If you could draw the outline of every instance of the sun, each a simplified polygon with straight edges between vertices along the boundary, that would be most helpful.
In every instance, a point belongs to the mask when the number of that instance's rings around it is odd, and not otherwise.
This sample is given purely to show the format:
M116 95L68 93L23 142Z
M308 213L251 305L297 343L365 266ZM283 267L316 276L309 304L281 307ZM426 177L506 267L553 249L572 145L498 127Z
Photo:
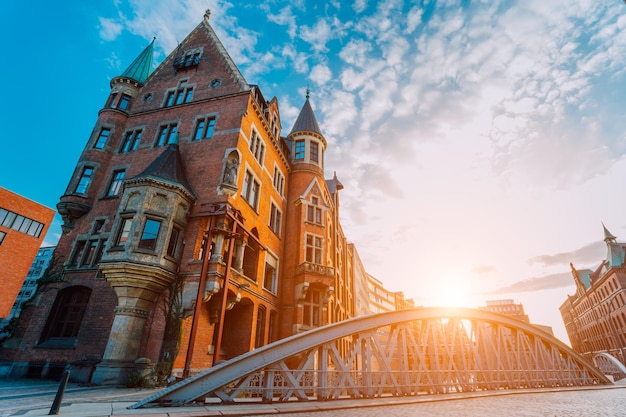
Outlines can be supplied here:
M432 291L432 302L433 306L450 307L469 307L472 302L470 295L469 286L465 279L454 277L443 277L435 282Z

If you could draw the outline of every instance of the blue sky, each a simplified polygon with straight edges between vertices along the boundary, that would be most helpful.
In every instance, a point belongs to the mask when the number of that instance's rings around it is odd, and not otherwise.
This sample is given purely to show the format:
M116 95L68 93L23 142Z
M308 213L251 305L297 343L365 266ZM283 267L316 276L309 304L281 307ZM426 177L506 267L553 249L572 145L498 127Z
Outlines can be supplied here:
M406 1L280 1L254 2L150 0L35 2L4 2L0 8L0 34L6 59L0 73L5 82L5 97L0 115L4 159L0 165L0 185L54 209L109 92L109 79L120 74L155 36L158 63L200 22L206 8L211 9L211 23L249 83L259 85L266 98L278 96L285 135L289 132L310 86L312 103L329 144L326 156L326 177L336 173L345 186L341 198L341 220L349 240L355 243L367 270L393 290L402 290L419 305L458 304L475 307L490 299L510 298L523 303L532 321L553 326L557 336L567 341L557 307L575 290L568 266L595 268L605 256L601 221L621 240L626 240L625 198L626 168L626 99L626 5L621 1L564 0ZM61 230L58 217L45 242L54 245Z

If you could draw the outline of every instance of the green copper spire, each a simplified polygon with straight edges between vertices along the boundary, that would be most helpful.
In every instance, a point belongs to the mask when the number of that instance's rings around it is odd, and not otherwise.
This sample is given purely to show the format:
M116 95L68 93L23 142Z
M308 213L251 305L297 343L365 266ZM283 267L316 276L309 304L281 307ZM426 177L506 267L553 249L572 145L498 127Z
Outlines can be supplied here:
M152 69L154 46L155 36L152 41L131 64L124 72L121 76L129 78L143 84L151 73Z

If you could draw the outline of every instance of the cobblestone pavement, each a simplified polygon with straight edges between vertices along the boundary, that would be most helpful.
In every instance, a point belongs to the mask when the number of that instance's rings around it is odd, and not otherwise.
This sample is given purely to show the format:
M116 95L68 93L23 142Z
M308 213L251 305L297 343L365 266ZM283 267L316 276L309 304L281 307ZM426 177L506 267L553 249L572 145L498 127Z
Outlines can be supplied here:
M544 417L609 417L626 416L626 387L622 389L612 389L581 391L553 392L530 394L519 394L499 395L486 397L436 401L411 404L368 407L356 407L348 409L329 411L297 413L281 413L280 417L322 417L326 416L357 417L413 417L417 416L442 417ZM249 417L259 417L254 414Z
M5 417L20 414L13 414L20 411L38 409L43 408L49 410L53 403L59 386L59 382L32 379L16 380L0 380L0 417ZM90 387L73 383L68 383L63 398L63 404L79 402L83 403L100 402L138 401L149 396L159 389L134 389L111 387Z
M599 417L626 416L626 379L611 387L595 387L591 389L534 393L507 392L503 391L496 394L468 393L469 398L454 399L452 394L444 396L404 397L393 397L370 400L343 400L328 402L295 402L272 404L204 405L198 404L192 407L161 407L130 410L125 407L147 397L159 389L135 389L108 387L87 387L71 383L67 386L59 415L69 417L129 417L133 416L154 417L176 417L239 416L254 417L280 414L281 417L326 417L339 415L343 417L411 417L415 416L492 417L539 417L543 416L558 417ZM0 417L21 417L47 416L58 388L58 383L45 381L29 380L9 381L0 379Z

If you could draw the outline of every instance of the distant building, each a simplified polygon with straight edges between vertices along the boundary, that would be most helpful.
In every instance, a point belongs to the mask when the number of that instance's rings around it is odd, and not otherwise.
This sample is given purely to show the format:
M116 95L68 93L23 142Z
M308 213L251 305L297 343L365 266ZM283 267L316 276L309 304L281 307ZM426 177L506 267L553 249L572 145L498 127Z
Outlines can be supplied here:
M398 310L407 309L415 307L413 299L405 299L403 292L399 291L391 291L385 288L381 281L366 272L361 261L355 246L351 244L350 246L351 259L353 260L354 270L353 274L354 280L355 308L355 315L360 316Z
M570 295L560 307L561 314L572 348L587 357L597 353L607 353L619 360L622 364L626 364L626 267L625 261L626 244L617 242L617 238L604 227L604 238L607 248L607 256L595 270L586 269L578 270L570 263L571 271L576 287L576 294Z
M56 246L44 246L39 249L23 284L18 294L11 310L7 318L3 319L0 323L0 329L6 325L14 317L19 316L23 303L24 303L32 298L37 288L37 282L43 275L52 260Z
M487 306L479 307L479 309L501 314L506 315L525 322L530 323L529 317L525 313L522 303L516 304L513 299L505 299L503 300L494 300L486 301Z
M7 318L26 278L34 258L38 251L55 214L54 210L0 187L0 282L2 282L2 297L0 297L0 318Z
M553 329L549 326L531 323L529 317L525 313L523 305L520 303L515 303L513 299L504 299L502 300L491 300L486 302L486 306L479 307L480 310L484 310L505 315L530 324L542 330L552 336L553 336Z

